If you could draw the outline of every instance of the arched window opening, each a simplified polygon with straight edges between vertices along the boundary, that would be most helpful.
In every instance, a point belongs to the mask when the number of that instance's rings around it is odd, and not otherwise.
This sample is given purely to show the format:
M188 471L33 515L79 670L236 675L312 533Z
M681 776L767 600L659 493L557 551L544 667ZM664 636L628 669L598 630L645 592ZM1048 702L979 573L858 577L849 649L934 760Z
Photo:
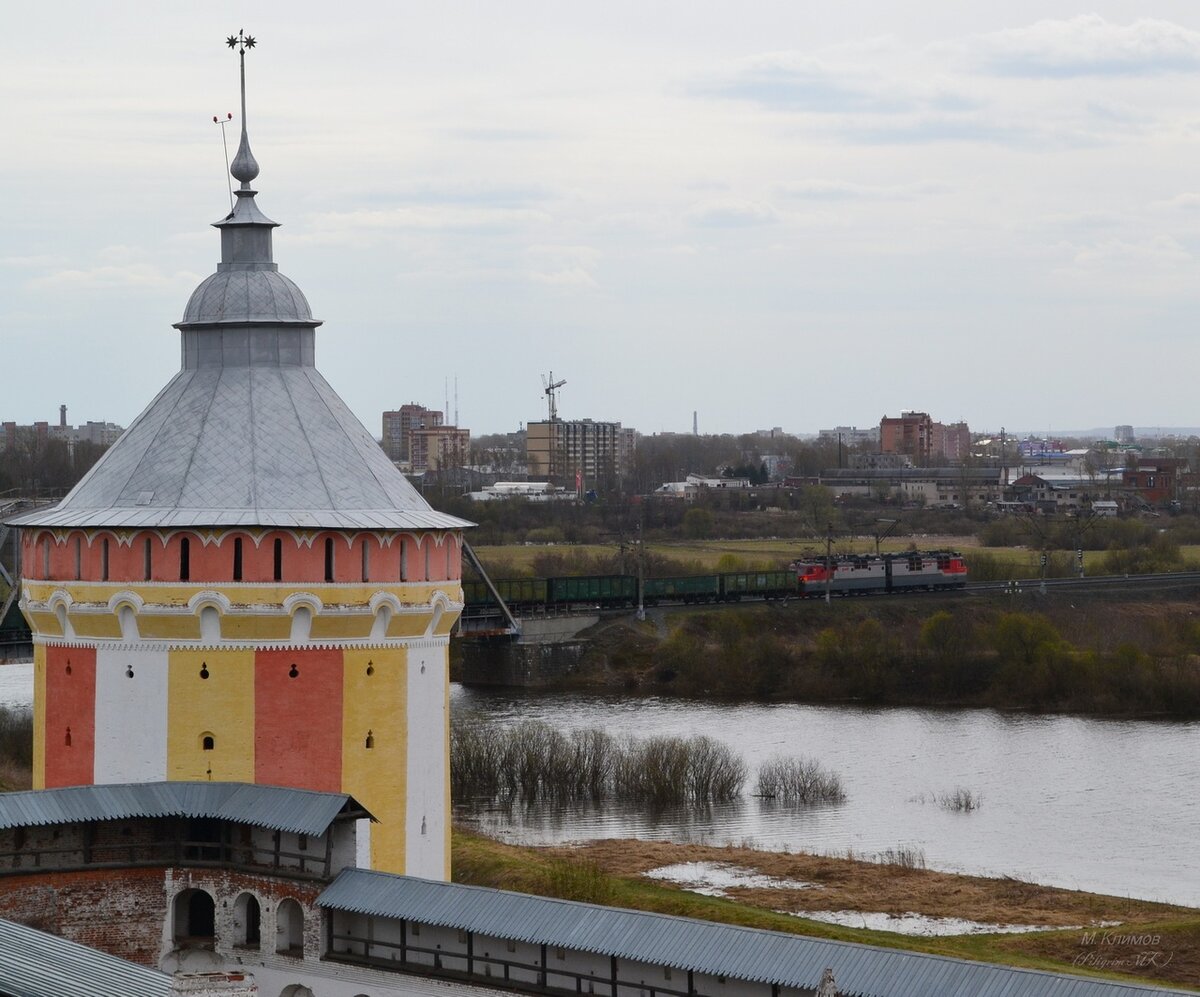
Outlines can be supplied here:
M400 544L400 581L404 582L408 580L408 544L406 539L401 539Z
M430 580L430 565L431 551L430 549L431 537L426 536L424 543L424 580Z
M365 537L362 542L361 555L361 580L367 583L370 579L370 555L368 541Z
M205 751L213 751L215 747L215 739L213 735L207 733L202 736L201 742L202 750Z
M373 749L375 740L374 738L373 731L369 729L365 738L365 749Z
M43 579L50 579L50 563L51 539L47 536L42 538L42 555Z
M444 545L445 562L443 578L448 580L452 578L452 550L453 542L448 536Z
M215 643L221 640L221 617L217 608L210 605L201 607L200 619L201 640L207 643Z
M235 902L235 946L251 948L259 948L261 943L261 908L258 900L252 893L242 893Z
M106 537L102 542L101 547L101 580L105 581L109 580L109 541Z
M180 580L185 581L190 580L190 543L189 538L183 537L180 543Z
M326 538L324 548L324 581L329 582L334 582L334 543L333 538Z
M152 577L152 542L149 537L144 541L143 562L143 573L145 581L150 581Z
M273 545L273 579L281 582L283 574L283 550L282 539L276 538Z
M277 924L276 953L298 956L303 956L304 916L301 907L295 900L288 898L281 901L277 908Z
M241 538L235 538L233 549L233 581L242 581L243 577L243 551Z
M126 603L118 608L118 619L123 641L134 641L138 639L139 633L136 615L134 609Z
M207 947L213 943L215 932L215 904L213 899L205 890L189 889L177 895L174 902L174 940L182 947Z
M77 581L82 579L82 538L78 536L75 538L74 553L74 576Z

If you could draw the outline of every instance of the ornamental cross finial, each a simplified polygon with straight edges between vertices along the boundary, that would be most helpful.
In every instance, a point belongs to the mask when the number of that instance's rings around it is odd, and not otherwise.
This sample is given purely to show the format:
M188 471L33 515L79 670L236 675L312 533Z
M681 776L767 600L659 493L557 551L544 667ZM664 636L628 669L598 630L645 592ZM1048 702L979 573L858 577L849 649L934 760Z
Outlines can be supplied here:
M255 47L256 41L254 37L245 35L243 29L239 29L238 36L231 35L227 38L226 43L231 49L236 48L239 50L239 55L244 55L246 49Z
M246 125L245 51L256 46L255 38L244 33L240 28L238 34L228 36L226 43L228 47L238 50L240 65L241 99L241 134L239 148L230 171L236 180L240 180L242 190L250 191L250 182L256 178L259 172L259 168L250 149Z

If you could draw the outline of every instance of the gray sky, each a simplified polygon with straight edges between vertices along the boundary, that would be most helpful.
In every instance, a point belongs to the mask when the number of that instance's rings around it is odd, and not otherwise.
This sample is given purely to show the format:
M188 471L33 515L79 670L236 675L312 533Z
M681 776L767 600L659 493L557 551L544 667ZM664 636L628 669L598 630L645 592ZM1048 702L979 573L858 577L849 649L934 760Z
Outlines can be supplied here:
M219 259L215 222L228 208L218 115L234 111L229 153L237 144L237 59L222 39L242 26L260 42L248 56L249 120L261 209L278 222L276 258L326 324L318 331L318 367L376 434L381 410L412 400L441 408L446 380L458 379L460 423L477 433L509 430L546 415L540 374L566 378L559 414L621 421L644 432L689 430L695 409L703 432L867 424L910 407L981 429L1195 424L1200 290L1200 9L1193 3L931 2L694 2L290 3L64 3L29 5L0 41L0 80L8 134L0 167L5 224L0 231L0 419L54 420L65 401L72 424L91 419L128 423L178 368L178 321L189 293Z

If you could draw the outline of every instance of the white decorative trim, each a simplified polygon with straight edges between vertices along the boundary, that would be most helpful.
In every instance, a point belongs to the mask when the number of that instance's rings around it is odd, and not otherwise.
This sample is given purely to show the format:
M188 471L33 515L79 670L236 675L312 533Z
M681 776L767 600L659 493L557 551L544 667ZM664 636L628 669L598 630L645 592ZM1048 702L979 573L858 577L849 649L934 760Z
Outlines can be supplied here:
M145 603L144 599L135 592L128 590L124 590L114 594L108 601L107 605L110 612L116 612L121 604L129 604L134 609L135 613L140 613Z
M221 616L229 613L233 605L230 599L222 593L212 590L202 590L191 597L188 601L187 606L191 613L198 615L203 608L210 607L217 609Z
M295 610L300 607L308 608L315 616L323 610L323 603L317 596L309 592L295 592L285 598L282 603L283 611L289 615L294 615Z

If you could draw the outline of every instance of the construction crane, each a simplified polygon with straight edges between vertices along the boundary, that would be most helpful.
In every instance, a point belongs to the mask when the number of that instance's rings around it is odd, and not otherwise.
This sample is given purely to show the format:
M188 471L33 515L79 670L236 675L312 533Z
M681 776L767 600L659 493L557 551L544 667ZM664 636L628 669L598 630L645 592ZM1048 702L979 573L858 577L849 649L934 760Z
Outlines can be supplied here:
M542 381L544 389L544 393L547 397L548 401L548 407L549 421L553 423L557 420L557 412L555 391L567 383L564 379L555 382L552 370L548 378L542 374Z

